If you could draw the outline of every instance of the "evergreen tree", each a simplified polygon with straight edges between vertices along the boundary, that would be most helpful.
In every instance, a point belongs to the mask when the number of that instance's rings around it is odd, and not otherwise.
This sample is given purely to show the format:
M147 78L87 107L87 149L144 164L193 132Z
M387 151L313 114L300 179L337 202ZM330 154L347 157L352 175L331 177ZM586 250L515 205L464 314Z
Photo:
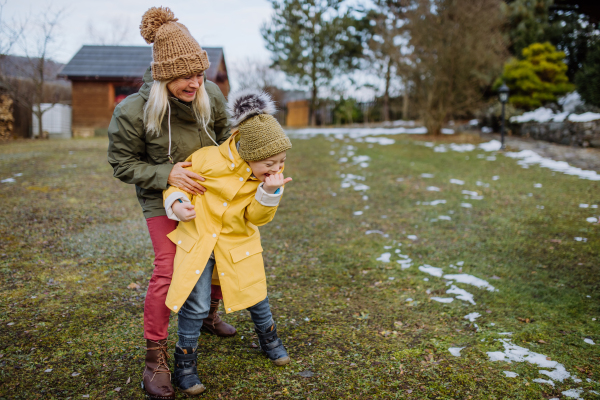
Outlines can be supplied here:
M521 54L524 49L530 45L537 42L543 42L547 39L545 36L549 26L549 19L550 7L553 3L553 0L512 0L507 6L506 14L508 18L509 28L509 34L511 43L510 47L511 53L517 55Z
M363 54L364 33L369 28L366 19L357 17L355 10L349 7L342 7L343 0L270 0L275 13L271 21L263 26L261 32L267 44L267 49L272 52L273 67L278 68L298 83L309 87L311 94L311 124L316 125L315 109L317 105L319 89L329 86L333 77L356 69Z
M501 85L503 80L511 90L510 103L519 108L528 109L536 108L548 103L556 101L558 96L562 95L574 90L574 85L570 84L566 73L568 68L564 61L565 53L557 50L551 43L535 43L524 49L522 53L523 59L512 59L505 66L502 78L497 80L494 86L495 91Z
M575 81L577 86L577 89L584 101L589 104L600 107L600 41L593 46L592 46L582 67L578 73L577 73Z

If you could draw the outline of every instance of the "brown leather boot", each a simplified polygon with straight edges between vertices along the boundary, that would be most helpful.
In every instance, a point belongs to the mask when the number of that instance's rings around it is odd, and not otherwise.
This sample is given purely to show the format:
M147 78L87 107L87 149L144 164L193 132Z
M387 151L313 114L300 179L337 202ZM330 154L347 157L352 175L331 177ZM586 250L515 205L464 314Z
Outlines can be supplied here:
M175 399L175 393L171 383L171 375L168 364L167 340L153 341L147 339L146 367L143 374L142 387L146 393L146 398L152 400L171 400Z
M220 300L216 299L211 299L210 311L208 317L203 321L202 330L220 337L230 337L236 335L237 331L233 326L226 323L221 319L217 312L219 307Z

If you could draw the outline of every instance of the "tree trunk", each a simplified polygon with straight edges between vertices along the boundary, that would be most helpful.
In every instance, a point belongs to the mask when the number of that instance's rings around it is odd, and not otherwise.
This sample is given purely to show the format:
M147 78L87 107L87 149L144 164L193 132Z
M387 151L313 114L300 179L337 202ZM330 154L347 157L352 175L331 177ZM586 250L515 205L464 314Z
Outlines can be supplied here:
M388 122L390 120L389 109L389 91L391 79L391 73L392 61L391 56L388 61L385 77L385 90L383 100L383 117L385 122Z
M405 86L403 96L403 104L402 119L404 120L408 120L409 102L409 96L408 85L406 82L404 86Z
M313 79L313 85L311 93L310 114L310 125L312 126L316 126L316 112L317 94L317 90L316 83Z

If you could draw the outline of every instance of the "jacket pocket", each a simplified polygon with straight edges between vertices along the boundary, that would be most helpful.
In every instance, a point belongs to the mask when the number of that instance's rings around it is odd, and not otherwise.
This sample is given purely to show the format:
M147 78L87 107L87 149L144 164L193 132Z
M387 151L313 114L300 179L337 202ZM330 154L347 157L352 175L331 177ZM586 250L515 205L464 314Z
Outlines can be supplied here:
M182 230L177 229L166 236L176 245L187 253L191 252L190 251L196 243L197 239L192 237Z
M263 250L260 241L260 237L235 248L230 250L230 254L233 262L233 266L238 277L239 287L241 291L255 284L266 280L262 255Z

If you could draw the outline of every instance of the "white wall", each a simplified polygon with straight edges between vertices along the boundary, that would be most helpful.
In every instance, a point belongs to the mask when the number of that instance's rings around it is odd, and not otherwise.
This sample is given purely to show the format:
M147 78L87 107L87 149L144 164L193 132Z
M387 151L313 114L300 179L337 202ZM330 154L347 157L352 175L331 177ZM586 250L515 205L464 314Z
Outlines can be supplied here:
M42 117L42 129L49 133L50 138L72 138L71 125L71 113L72 111L71 106L59 104L53 106L49 103L41 103L41 109L46 110ZM32 123L32 133L35 138L38 134L38 120L35 114L33 114Z

